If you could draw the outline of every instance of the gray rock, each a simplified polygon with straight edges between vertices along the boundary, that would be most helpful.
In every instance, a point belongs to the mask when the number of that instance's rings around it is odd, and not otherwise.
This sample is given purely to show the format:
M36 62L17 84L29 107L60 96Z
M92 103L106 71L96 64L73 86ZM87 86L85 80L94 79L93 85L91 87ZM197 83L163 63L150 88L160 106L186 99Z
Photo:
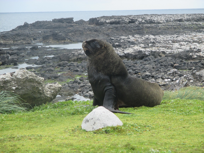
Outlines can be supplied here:
M198 72L196 72L196 75L200 75L200 76L204 77L204 69Z
M58 19L53 19L52 22L61 23L73 23L73 21L74 23L73 18L62 18Z
M28 71L25 69L20 69L13 73L7 73L4 75L0 75L0 91L10 91L15 93L21 97L24 101L26 103L30 105L28 106L34 107L32 106L40 105L44 103L50 102L55 98L57 94L60 90L61 89L61 85L57 83L55 84L48 84L44 85L43 80L44 82L44 78L38 76L33 73Z
M77 94L75 94L72 98L73 101L87 101L91 99L85 98L84 97Z
M198 22L203 20L204 16L203 14L199 15L187 14L189 15L183 14L174 14L156 15L151 14L149 15L138 15L120 16L105 16L94 18L89 19L89 24L93 25L97 25L114 24L129 24L133 23L138 24L162 24L170 22L187 22L191 21Z
M204 69L198 72L196 72L196 74L200 80L200 81L204 81Z
M94 131L105 127L112 126L122 126L123 124L121 120L114 114L102 106L96 108L91 112L84 118L81 126L83 127L81 128L87 131Z
M32 50L38 50L38 46L33 46L29 49Z

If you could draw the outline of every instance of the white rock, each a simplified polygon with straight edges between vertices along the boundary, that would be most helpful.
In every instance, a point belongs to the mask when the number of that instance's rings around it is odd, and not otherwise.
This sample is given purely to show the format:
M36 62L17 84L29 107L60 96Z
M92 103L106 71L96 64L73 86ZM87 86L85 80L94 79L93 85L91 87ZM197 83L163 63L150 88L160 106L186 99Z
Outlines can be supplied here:
M102 106L100 106L96 108L91 112L84 118L81 126L83 127L81 128L87 131L93 131L109 126L122 126L123 124L119 118L113 113L109 111L109 110Z
M56 98L60 98L61 96L62 95L57 95Z
M128 48L124 50L125 55L126 54L129 53L133 53L134 52L133 48Z
M173 50L180 48L180 45L178 43L174 43L173 46Z

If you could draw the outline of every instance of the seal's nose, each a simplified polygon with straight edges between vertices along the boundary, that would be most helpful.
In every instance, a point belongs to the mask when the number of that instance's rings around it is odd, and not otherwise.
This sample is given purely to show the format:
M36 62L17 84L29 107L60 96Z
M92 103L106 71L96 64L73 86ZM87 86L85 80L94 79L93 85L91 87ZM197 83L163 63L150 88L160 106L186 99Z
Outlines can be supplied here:
M83 41L82 46L83 47L86 45L86 41Z
M82 44L82 47L85 52L86 48L85 46L87 45L87 43L85 40Z

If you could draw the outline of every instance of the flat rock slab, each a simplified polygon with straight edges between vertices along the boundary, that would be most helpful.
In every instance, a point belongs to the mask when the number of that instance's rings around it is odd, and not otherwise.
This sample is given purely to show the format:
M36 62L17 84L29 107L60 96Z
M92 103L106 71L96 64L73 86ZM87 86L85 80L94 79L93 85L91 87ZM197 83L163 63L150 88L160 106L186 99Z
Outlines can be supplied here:
M81 126L83 127L81 128L87 131L94 131L105 127L112 126L122 126L123 124L121 120L113 113L109 111L109 110L102 106L99 106L92 111L84 118Z

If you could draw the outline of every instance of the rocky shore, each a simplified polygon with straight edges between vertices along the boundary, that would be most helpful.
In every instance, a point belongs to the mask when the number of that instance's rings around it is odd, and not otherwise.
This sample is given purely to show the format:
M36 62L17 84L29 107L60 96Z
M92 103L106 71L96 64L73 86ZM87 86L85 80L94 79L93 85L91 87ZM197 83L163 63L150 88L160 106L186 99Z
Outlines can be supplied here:
M48 45L55 44L61 44L80 43L87 39L95 38L105 40L112 44L118 54L123 60L128 70L129 74L146 80L152 82L156 82L165 90L177 90L180 88L188 86L204 86L204 14L175 14L173 15L145 15L123 16L114 16L93 18L88 21L73 21L73 18L61 19L54 19L51 21L40 21L30 24L26 23L8 32L4 32L0 33L0 67L3 68L8 65L16 65L23 63L40 65L40 67L27 67L28 70L33 72L39 76L45 78L46 82L58 82L63 85L55 101L66 100L71 99L75 93L88 98L93 98L93 93L87 78L86 61L86 57L81 48L77 49L72 49L53 47Z
M175 34L193 32L203 32L204 28L203 22L204 18L204 14L173 14L169 15L141 15L119 16L107 16L95 18L92 18L87 21L80 20L74 22L73 18L58 19L54 19L51 21L38 21L31 24L26 23L8 32L4 32L0 33L0 46L18 45L27 44L32 44L37 42L50 43L48 44L64 43L81 42L87 39L94 38L107 39L110 37L121 36L136 35L134 34L147 35L151 34L154 35L159 35Z

